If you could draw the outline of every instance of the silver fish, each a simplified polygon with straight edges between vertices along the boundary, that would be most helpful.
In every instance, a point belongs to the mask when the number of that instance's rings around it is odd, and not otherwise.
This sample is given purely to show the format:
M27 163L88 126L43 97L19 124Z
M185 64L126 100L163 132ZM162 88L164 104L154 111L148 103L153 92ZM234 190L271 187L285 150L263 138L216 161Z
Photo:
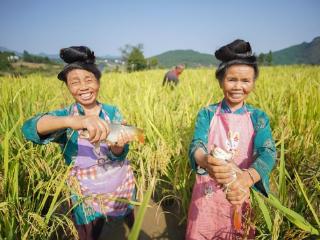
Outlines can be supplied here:
M231 152L227 152L222 149L218 147L215 147L211 153L212 156L218 159L222 160L226 163L231 161L233 157L234 154ZM241 228L242 223L241 220L242 212L241 214L241 209L239 206L235 206L233 209L233 224L235 228L235 229L240 230ZM228 190L228 189L231 184L237 179L237 175L236 172L241 172L241 170L234 166L233 167L233 173L232 175L233 179L230 183L226 184L224 184L224 189L227 194ZM245 191L244 189L240 188L241 191Z
M143 130L139 128L132 126L128 125L124 125L116 123L111 123L109 124L110 132L105 140L105 142L113 144L116 144L119 138L122 133L129 135L133 139L139 141L140 143L144 143L145 138ZM87 129L83 129L85 130L82 130L79 136L80 138L85 139L89 139L89 132Z

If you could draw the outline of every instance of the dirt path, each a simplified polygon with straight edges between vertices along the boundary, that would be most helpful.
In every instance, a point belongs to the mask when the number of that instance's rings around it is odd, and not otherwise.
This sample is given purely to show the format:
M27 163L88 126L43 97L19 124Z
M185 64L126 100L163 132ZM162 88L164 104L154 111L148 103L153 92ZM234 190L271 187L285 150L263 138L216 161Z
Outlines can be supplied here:
M185 225L179 226L179 219L172 213L177 211L178 207L174 205L164 208L158 205L151 201L150 204L152 207L147 210L143 221L142 228L140 233L139 240L149 240L153 239L158 240L165 240L169 239L176 240L180 240L184 239L185 229ZM105 225L99 240L111 239L114 240L122 240L127 239L129 232L127 225L121 220L118 220ZM136 214L138 209L135 209Z

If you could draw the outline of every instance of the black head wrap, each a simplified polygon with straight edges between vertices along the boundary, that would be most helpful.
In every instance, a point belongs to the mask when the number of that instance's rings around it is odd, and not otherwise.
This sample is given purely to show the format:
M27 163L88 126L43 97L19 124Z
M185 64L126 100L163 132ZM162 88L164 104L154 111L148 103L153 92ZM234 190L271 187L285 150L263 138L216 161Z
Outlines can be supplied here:
M225 71L229 66L237 64L244 64L249 65L253 67L255 72L255 77L259 76L258 75L258 71L257 60L255 55L253 55L250 43L243 40L237 39L231 43L224 46L218 49L215 53L216 58L221 61L221 62L216 71L216 76L220 81L223 79Z
M75 69L83 69L93 73L97 79L98 80L100 79L101 75L101 73L95 64L95 59L94 52L89 49L88 47L84 46L71 46L73 47L63 48L60 51L60 57L63 61L67 63L64 67L62 71L57 75L58 79L66 82L67 78L67 73L72 70Z

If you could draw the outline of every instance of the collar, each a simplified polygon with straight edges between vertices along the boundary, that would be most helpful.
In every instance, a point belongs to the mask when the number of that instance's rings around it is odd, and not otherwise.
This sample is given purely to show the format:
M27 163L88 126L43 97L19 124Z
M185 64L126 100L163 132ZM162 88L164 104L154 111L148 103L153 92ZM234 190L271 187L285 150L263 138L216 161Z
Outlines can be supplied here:
M81 104L77 102L76 101L76 105L79 115L85 115L84 109L83 108ZM103 116L102 108L102 104L100 102L96 101L100 108L99 116L101 116L99 117Z
M242 114L246 112L247 111L245 102L242 107L233 112L232 112L225 99L223 99L222 102L221 107L221 111L224 113L229 113Z

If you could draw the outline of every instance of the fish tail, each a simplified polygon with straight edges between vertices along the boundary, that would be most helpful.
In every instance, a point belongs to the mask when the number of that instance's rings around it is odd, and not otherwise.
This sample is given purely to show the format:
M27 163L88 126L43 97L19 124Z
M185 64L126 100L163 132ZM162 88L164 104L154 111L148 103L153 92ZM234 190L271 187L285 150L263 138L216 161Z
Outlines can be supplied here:
M240 230L241 228L241 216L242 218L241 214L242 216L241 211L241 207L237 206L234 210L233 219L233 223L234 227L236 230Z
M145 137L142 131L141 132L139 131L136 136L138 141L142 144L144 144L145 140Z

